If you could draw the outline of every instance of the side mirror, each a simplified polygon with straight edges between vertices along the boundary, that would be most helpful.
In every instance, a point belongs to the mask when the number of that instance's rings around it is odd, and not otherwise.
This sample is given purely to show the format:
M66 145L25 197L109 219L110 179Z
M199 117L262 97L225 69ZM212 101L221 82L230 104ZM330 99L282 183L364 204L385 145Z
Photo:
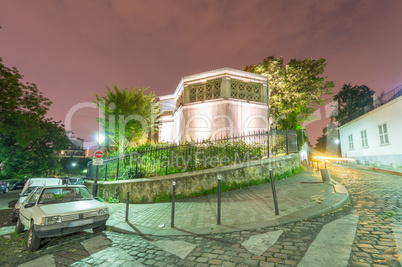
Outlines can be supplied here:
M17 195L19 199L21 197L21 193L19 193Z
M25 205L24 208L29 208L34 206L36 204L34 203L29 203Z

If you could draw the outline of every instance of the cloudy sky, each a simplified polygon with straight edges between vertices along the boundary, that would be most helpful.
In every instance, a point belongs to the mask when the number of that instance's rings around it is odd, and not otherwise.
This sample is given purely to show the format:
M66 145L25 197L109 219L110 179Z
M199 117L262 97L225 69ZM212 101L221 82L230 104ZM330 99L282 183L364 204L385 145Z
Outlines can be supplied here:
M178 0L174 1L90 0L47 1L43 0L0 0L0 56L8 67L16 66L27 80L37 84L38 88L53 102L49 114L53 118L69 124L77 137L83 138L87 141L93 141L97 130L96 120L97 110L91 107L95 94L103 94L107 88L116 85L120 88L135 87L148 87L158 95L173 93L181 77L222 67L241 69L246 65L259 63L267 56L283 56L286 63L292 58L303 59L309 57L316 59L322 57L327 60L326 77L336 83L335 93L344 83L365 84L378 92L391 90L402 83L402 1L351 0L302 0L298 1L282 0L254 0L244 1L230 0L202 1ZM307 127L312 145L325 127L326 108L322 108L317 114L321 121L310 123Z

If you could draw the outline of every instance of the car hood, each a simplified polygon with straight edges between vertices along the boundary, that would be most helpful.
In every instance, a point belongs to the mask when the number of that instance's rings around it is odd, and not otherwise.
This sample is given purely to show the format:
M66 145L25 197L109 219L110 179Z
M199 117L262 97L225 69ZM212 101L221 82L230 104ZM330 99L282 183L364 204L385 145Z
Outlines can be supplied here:
M59 203L53 204L41 205L40 208L46 216L47 215L56 215L73 213L77 213L89 211L98 209L107 208L107 206L103 203L96 200L86 200L82 201L77 201L65 203Z

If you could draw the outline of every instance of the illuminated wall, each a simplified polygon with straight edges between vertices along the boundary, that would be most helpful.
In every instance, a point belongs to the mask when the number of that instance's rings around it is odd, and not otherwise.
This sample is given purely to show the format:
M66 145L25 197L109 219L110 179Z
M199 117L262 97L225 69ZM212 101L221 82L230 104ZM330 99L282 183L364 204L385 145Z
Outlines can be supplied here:
M402 106L402 95L393 100L339 127L339 132L340 136L342 156L356 159L360 163L374 164L376 163L384 165L396 164L402 167L402 122L401 118Z
M267 129L268 125L268 108L267 104L269 95L267 78L263 76L247 72L226 68L216 70L184 77L181 80L174 94L160 97L163 113L160 124L160 131L159 140L162 142L178 142L183 140L216 138L219 137L250 132L260 130Z

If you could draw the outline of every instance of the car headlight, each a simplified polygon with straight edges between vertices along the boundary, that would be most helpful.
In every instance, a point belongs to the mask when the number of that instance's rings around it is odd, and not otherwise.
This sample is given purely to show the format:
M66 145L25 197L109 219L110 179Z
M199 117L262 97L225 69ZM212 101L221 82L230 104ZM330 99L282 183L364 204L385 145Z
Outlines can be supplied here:
M57 223L61 223L62 221L62 217L60 216L53 216L49 217L46 217L45 220L45 225L49 225Z
M108 208L106 208L98 210L98 216L107 215L108 213Z

